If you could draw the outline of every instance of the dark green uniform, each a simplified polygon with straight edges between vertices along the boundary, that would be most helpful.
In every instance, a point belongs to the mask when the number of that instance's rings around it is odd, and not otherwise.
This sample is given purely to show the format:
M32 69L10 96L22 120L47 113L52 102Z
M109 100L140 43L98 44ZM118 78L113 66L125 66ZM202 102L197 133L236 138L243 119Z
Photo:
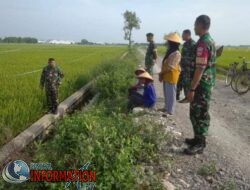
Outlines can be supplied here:
M45 86L45 88L47 100L49 110L52 111L52 112L57 110L58 102L59 104L58 97L58 92L61 81L64 76L60 69L57 66L53 67L49 65L43 69L40 81L40 86L43 87Z
M182 56L181 63L181 72L177 86L177 96L179 96L182 89L184 89L185 98L187 95L188 91L190 88L192 78L191 77L191 73L193 73L194 69L194 64L195 50L196 44L194 40L190 39L190 40L185 42L183 45L182 52L181 51Z
M196 88L193 102L190 105L190 117L193 127L195 135L200 136L204 136L208 131L210 123L209 106L210 108L211 91L215 84L215 79L216 71L215 67L216 59L216 52L215 43L213 39L211 38L210 34L206 34L200 38L196 45L196 56L195 67L201 67L205 69L201 78L200 83Z
M146 70L148 73L152 75L153 73L153 69L154 61L157 57L156 56L157 47L153 41L149 43L146 54L145 60L145 64Z

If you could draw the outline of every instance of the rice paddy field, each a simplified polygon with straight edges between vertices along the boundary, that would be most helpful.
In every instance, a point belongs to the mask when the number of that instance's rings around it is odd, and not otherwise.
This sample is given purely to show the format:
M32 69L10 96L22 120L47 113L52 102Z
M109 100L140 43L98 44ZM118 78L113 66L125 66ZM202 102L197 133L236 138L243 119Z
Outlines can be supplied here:
M231 63L235 61L238 62L242 62L242 59L239 59L239 56L247 58L245 59L250 62L250 49L245 48L225 48L221 57L217 59L217 66L222 68L227 69ZM166 51L166 47L162 46L159 46L158 49L158 51L160 55L164 55ZM250 63L249 66L248 64L249 68L250 68Z
M59 67L61 68L65 75L63 82L60 88L60 101L64 100L67 97L82 86L93 77L94 70L102 63L120 58L122 54L126 51L126 47L97 46L57 45L48 45L0 44L0 98L0 145L4 144L43 115L46 110L46 103L45 92L40 90L39 83L42 68L47 65L47 59L50 57L54 57Z

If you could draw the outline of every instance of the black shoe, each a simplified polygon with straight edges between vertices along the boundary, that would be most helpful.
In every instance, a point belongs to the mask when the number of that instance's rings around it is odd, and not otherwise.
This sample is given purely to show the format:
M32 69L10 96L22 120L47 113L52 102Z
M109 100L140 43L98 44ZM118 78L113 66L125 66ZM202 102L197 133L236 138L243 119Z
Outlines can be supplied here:
M193 139L190 138L186 138L184 142L188 145L190 146L194 146L196 144L197 140L196 138L191 138Z
M52 114L56 114L55 115L58 113L58 109L57 108L53 108L52 110Z
M184 150L184 153L188 155L202 154L204 150L205 146L206 148L206 143L205 136L200 136L196 137L197 139L196 144Z

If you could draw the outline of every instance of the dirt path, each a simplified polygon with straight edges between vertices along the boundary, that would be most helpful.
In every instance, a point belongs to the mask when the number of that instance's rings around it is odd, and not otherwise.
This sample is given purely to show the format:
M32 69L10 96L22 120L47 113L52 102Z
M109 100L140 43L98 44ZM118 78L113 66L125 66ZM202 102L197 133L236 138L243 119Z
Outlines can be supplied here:
M168 153L175 158L175 163L169 175L167 180L180 189L230 189L243 189L250 190L250 93L242 96L239 96L230 89L230 87L225 87L222 81L218 80L213 92L210 111L211 117L211 125L209 130L209 134L207 138L208 144L206 150L202 155L188 156L181 153L184 147L183 142L184 138L193 136L191 123L189 119L189 104L183 104L177 103L176 108L174 119L176 123L175 129L182 134L180 138L175 139L171 148L167 148ZM158 80L158 76L155 75L155 84L158 97L157 108L160 108L164 106L164 102L162 85ZM199 175L203 170L207 171L203 175ZM141 54L145 54L143 50L139 50ZM160 65L161 61L159 58L158 65ZM212 168L216 165L216 169Z

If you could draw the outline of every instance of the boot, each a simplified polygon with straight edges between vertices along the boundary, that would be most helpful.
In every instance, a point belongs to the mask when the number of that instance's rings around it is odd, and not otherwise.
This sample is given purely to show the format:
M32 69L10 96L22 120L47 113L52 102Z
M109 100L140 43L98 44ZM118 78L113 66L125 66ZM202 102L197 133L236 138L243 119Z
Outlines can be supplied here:
M189 155L202 154L204 149L206 146L206 141L205 136L201 135L196 137L197 139L196 144L184 150L184 153Z
M197 140L197 138L185 138L185 141L184 141L187 145L192 146L194 146L196 144Z
M176 96L176 100L179 101L180 99L180 94L177 94Z
M55 116L58 112L57 106L55 106L54 108L53 106L52 113L53 114L55 114Z

